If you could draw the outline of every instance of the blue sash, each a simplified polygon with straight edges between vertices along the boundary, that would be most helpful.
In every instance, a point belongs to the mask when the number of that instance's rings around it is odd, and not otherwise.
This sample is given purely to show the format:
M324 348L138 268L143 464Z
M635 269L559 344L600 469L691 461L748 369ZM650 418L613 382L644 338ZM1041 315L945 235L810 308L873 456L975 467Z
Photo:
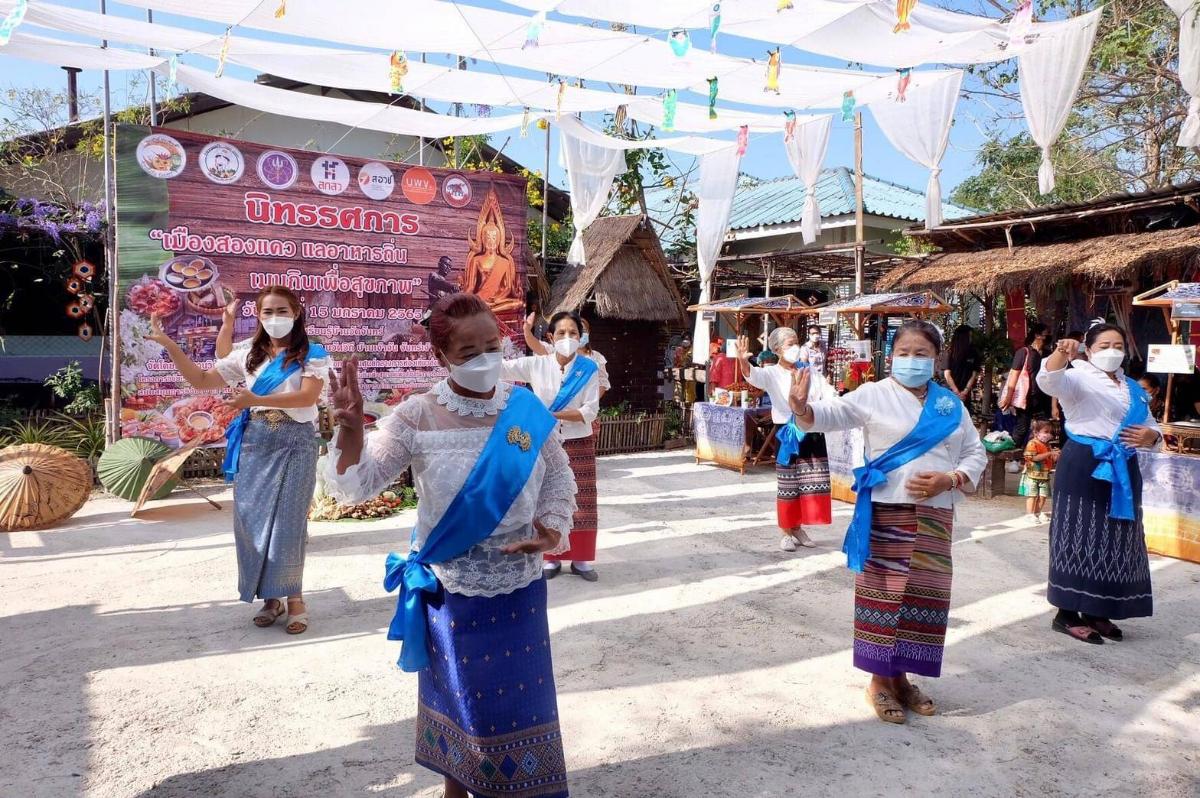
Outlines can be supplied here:
M853 486L856 496L854 513L843 544L843 551L847 556L847 565L851 570L861 573L870 554L870 532L873 518L872 489L887 482L887 473L924 455L955 431L961 423L963 404L953 392L931 381L928 385L928 394L921 414L912 430L903 438L879 456L854 470L855 480Z
M463 486L429 534L423 547L405 557L392 552L387 557L384 586L388 593L399 588L397 608L389 627L388 639L403 641L398 665L406 672L418 672L429 665L427 622L425 611L426 595L438 591L438 582L430 566L459 557L493 533L523 489L533 470L543 444L556 426L556 421L531 391L514 386L507 404Z
M598 365L590 359L582 355L577 354L571 369L564 378L558 394L549 409L552 414L563 410L588 383L591 378L598 370Z
M1148 397L1138 383L1126 376L1130 394L1130 405L1125 417L1110 440L1074 434L1067 427L1066 432L1069 439L1091 448L1093 455L1099 462L1092 474L1093 478L1111 483L1110 518L1130 521L1135 520L1134 496L1128 460L1136 455L1136 450L1123 444L1120 439L1121 432L1128 427L1144 424L1149 414Z
M777 458L777 465L787 466L798 453L800 444L807 433L796 426L794 414L776 435L779 444Z
M226 430L226 452L222 467L227 482L232 482L239 469L240 463L240 452L246 427L250 421L251 411L247 408L230 422ZM301 365L294 362L285 368L283 364L287 353L280 353L260 374L250 388L251 392L260 396L269 395L301 369ZM329 353L319 344L310 342L306 360L325 358Z

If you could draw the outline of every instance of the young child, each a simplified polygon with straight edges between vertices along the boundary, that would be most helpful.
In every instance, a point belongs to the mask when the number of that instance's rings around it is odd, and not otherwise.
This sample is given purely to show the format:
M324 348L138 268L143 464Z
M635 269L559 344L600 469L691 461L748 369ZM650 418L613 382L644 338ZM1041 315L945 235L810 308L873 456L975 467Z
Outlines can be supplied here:
M1032 423L1032 435L1024 451L1024 469L1020 484L1019 494L1027 498L1027 510L1032 519L1039 524L1049 521L1048 514L1043 514L1050 496L1050 473L1059 457L1059 451L1051 447L1053 435L1050 421L1040 420Z

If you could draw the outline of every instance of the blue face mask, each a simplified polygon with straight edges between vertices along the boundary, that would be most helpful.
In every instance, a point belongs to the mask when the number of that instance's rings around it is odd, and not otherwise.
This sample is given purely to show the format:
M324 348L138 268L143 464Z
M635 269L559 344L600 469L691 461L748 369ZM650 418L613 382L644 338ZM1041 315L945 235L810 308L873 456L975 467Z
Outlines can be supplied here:
M926 357L906 356L894 356L892 360L891 375L903 385L909 388L917 388L931 380L934 373L934 359Z
M585 332L580 339L580 348L586 348L589 342L589 334Z

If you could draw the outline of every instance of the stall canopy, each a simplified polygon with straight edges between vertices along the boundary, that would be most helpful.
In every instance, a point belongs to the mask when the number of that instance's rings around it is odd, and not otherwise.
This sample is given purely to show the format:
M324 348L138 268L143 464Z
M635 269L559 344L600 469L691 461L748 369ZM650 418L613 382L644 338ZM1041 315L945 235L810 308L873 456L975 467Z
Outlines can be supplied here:
M933 291L926 291L867 294L832 302L820 307L820 311L828 312L833 311L842 314L927 315L949 312L952 308L945 300Z

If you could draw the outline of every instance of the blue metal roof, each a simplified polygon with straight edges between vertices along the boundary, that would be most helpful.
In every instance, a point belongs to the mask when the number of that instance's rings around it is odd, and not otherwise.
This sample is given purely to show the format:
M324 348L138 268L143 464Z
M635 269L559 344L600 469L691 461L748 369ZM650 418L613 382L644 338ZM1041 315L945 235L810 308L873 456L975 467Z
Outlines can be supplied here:
M805 183L796 176L765 181L755 184L742 183L736 192L730 220L730 229L736 230L800 222L805 195ZM866 213L920 222L925 219L925 198L921 192L864 174L864 209ZM847 167L839 167L823 172L817 184L817 196L823 218L853 214L855 210L855 195L854 176ZM943 218L950 220L966 217L975 213L969 209L943 202Z

